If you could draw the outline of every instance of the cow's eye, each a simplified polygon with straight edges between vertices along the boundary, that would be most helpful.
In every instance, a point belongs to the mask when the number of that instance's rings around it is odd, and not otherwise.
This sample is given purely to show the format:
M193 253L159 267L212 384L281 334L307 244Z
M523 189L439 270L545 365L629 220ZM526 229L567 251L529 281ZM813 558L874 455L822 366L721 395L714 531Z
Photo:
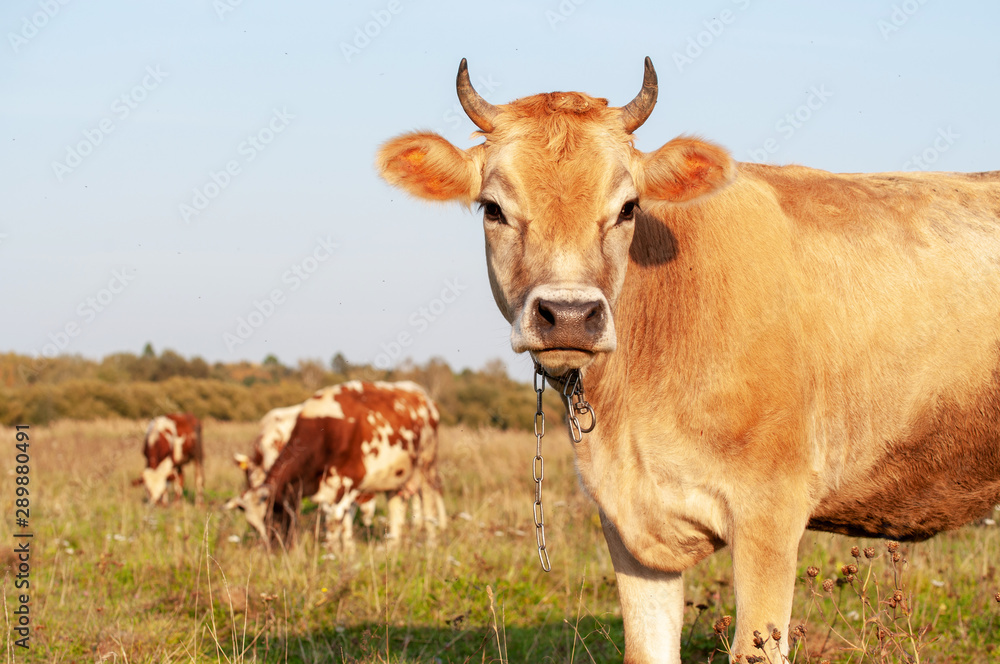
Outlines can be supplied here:
M506 221L499 205L492 201L484 201L480 204L480 208L486 220L496 223L506 224Z
M618 224L634 220L635 211L638 209L638 205L636 201L629 201L623 205L619 215Z

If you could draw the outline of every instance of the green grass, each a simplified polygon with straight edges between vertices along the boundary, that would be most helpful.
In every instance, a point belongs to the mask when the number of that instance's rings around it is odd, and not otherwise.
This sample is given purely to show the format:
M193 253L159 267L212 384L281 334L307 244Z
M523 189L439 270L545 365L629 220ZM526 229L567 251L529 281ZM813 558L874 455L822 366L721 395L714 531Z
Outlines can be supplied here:
M356 557L332 556L315 542L316 510L301 516L299 544L289 552L267 556L239 513L224 512L221 505L241 488L242 475L230 461L233 452L247 450L256 425L206 422L207 484L205 508L195 508L191 497L167 508L147 506L141 489L129 484L141 471L144 422L108 421L31 427L32 634L30 650L5 647L8 662L335 662L373 664L407 662L621 662L623 632L613 571L593 505L581 494L573 471L571 446L556 433L546 438L544 498L552 573L539 568L532 521L534 437L528 434L444 430L440 460L450 524L433 549L416 536L396 550L386 549L378 520L371 533L359 526ZM999 661L1000 605L992 596L1000 590L1000 528L968 527L916 545L902 544L895 569L883 542L855 541L832 535L809 533L802 542L793 624L805 624L809 659L801 646L794 661L877 662L870 650L878 641L873 615L896 630L881 642L906 646L883 661L900 662L917 651L922 662L973 663ZM686 575L688 606L684 662L726 661L712 626L724 615L735 615L729 554L723 550ZM841 566L856 562L849 550L876 546L876 559L860 558L856 581L823 592L822 581L842 577ZM0 456L0 495L13 517L12 455ZM11 518L0 524L0 562L9 569L13 562ZM901 571L907 611L885 607ZM9 574L3 582L8 618L16 600ZM13 430L0 428L0 440L13 442ZM820 571L812 582L805 572L811 565Z

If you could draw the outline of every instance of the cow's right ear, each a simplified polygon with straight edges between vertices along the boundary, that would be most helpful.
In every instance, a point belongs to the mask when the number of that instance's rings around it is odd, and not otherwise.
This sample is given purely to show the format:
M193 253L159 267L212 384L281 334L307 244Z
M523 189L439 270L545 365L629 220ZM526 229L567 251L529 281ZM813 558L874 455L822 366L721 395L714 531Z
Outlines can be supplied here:
M468 204L478 197L481 186L481 157L483 150L479 145L465 152L437 134L429 133L411 133L393 139L385 143L377 153L376 164L379 173L388 183L401 188L418 197L438 201L454 200Z

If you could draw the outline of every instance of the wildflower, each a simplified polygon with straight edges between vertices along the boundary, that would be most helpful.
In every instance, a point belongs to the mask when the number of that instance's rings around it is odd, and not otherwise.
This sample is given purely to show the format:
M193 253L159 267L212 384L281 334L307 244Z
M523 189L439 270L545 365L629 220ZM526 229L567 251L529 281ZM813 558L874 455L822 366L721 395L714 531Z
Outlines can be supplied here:
M864 550L864 554L867 559L872 559L876 556L874 547L866 547Z
M782 636L781 632L776 628L774 628L771 634L771 638L776 642L780 641Z
M887 545L887 549L889 553L894 553L898 550L899 546L899 542L895 541L890 541Z
M809 566L806 571L807 575L811 578L816 578L818 575L820 570L814 566Z
M851 553L852 557L856 558L856 559L860 557L860 552L859 547L855 546L853 546L851 550Z
M901 554L897 552L893 552L892 555L892 559L893 563L897 563L900 562L901 558Z
M824 591L828 593L832 593L834 586L834 581L831 579L826 579L823 583L822 587Z

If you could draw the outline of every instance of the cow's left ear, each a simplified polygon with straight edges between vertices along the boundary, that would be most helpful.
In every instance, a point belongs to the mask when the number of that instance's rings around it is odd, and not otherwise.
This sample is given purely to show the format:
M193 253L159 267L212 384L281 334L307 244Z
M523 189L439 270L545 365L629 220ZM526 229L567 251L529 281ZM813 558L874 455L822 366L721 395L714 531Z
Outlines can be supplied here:
M736 171L735 163L727 150L713 144L687 137L677 137L657 150L644 156L640 179L640 197L677 202L688 202L714 193L728 185L734 179Z
M376 165L380 174L388 183L401 188L418 197L432 200L443 201L455 200L467 204L473 201L478 197L481 186L481 147L477 146L467 151L461 150L437 134L429 133L411 133L393 139L384 144L377 153Z
M249 466L250 460L248 456L244 454L240 453L234 453L234 461L237 466L242 470L246 470Z

